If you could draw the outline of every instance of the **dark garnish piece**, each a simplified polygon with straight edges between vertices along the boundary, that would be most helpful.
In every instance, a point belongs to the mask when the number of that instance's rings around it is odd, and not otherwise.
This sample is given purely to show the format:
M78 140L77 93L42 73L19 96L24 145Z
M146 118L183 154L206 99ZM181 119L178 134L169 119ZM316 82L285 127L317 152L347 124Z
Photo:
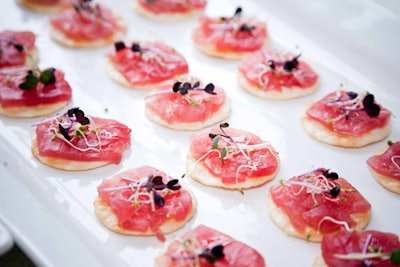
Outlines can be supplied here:
M40 82L44 84L45 85L54 84L56 81L54 73L55 72L55 68L50 68L43 70L40 74L39 78Z
M70 138L68 131L70 130L65 128L60 124L58 124L58 127L60 132L64 137L64 138L69 141L71 140L71 136Z
M131 50L134 52L142 52L140 45L137 43L133 43L131 47Z
M390 140L387 141L388 146L390 146L394 144L394 142Z
M216 95L215 91L214 93L215 86L211 83L207 84L205 88L200 88L200 82L196 81L193 85L193 86L188 82L182 83L178 81L176 82L175 82L172 88L173 92L178 93L178 92L183 95L186 95L188 92L190 90L205 91L206 93Z
M75 115L76 122L78 122L83 125L86 125L90 123L89 119L86 117L85 116L84 112L78 108L72 108L67 111L67 113L68 117L73 118Z
M338 175L336 172L330 172L330 171L328 168L327 170L323 170L322 172L323 176L324 176L329 179L335 180L338 179L339 176Z
M179 180L175 179L168 181L165 185L164 183L161 176L153 176L153 174L149 175L147 183L141 187L145 187L148 192L153 192L153 194L154 200L156 205L160 207L164 206L165 202L163 198L160 194L156 192L156 190L160 190L167 189L174 191L178 190L182 187L179 185L177 185L178 181Z
M55 84L54 83L56 82L55 73L54 75L55 69L53 68L49 68L42 71L39 71L39 76L36 75L36 71L29 70L25 78L24 82L19 85L19 88L25 90L30 90L37 86L38 83L40 82L45 85Z
M201 257L206 259L208 263L213 263L218 259L222 258L225 256L223 252L223 245L216 245L216 246L209 248L205 248L201 253L197 254L177 255L171 255L169 256L173 259L194 259L197 257ZM185 240L185 242L191 241L190 238L189 240Z
M337 197L338 196L340 192L340 188L336 186L333 187L333 188L329 190L329 194L333 197Z
M13 46L18 52L22 52L24 50L24 46L21 44L14 42L12 39L15 39L13 38L11 39L4 39L0 39L0 42L4 42L8 44L6 45ZM1 48L0 51L1 52ZM1 56L1 53L0 54Z
M78 122L82 125L86 125L90 123L89 118L85 117L84 112L77 107L76 108L72 108L67 111L63 116L63 118L69 120L69 124L68 127L64 128L65 127L60 124L62 123L58 123L58 127L60 132L64 137L65 139L69 141L73 138L69 135L69 131L72 127L74 122Z
M291 72L295 69L297 69L298 65L299 64L298 59L301 55L302 54L299 54L292 59L287 61L281 62L272 60L268 60L268 65L272 70L276 70L277 65L278 66L282 66L285 71L287 72Z
M212 248L205 248L199 255L199 257L203 257L210 263L214 263L217 259L222 258L225 256L223 252L223 246L221 245L217 245Z
M302 55L300 54L298 55L291 60L284 62L284 63L283 67L285 71L290 72L294 69L296 69L298 65L298 58Z
M242 8L241 7L237 7L236 11L235 9L234 17L239 16L242 14Z
M19 85L19 88L27 91L32 89L38 84L39 80L33 73L32 71L28 71L28 73L25 77L25 78L24 82Z
M350 99L355 99L358 95L356 92L348 91L346 92Z
M364 109L369 116L374 117L379 115L380 111L380 106L374 103L374 95L372 94L368 94L364 97L363 102Z
M398 265L399 263L400 265L400 249L396 249L392 251L390 257L390 261L393 263Z
M163 197L160 194L155 191L153 191L153 195L155 203L157 206L162 207L165 205L165 201Z
M118 51L122 50L126 48L125 43L122 41L117 41L119 42L115 42L114 45L116 51Z

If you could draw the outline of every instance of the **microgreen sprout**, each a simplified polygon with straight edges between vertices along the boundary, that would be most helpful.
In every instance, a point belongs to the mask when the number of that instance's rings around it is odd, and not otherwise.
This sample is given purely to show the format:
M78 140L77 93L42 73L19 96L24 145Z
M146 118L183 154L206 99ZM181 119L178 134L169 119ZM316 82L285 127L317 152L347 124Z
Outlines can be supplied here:
M327 121L330 122L341 119L343 116L347 120L349 120L350 112L358 112L365 111L369 117L375 117L379 115L381 110L380 106L375 103L374 95L367 92L363 96L351 91L347 91L345 97L338 96L333 99L328 100L324 103L344 111L344 115L331 119Z
M268 60L268 65L271 69L275 71L277 67L277 66L281 66L286 72L291 72L295 69L297 69L299 63L298 60L298 58L302 55L300 54L296 56L293 59L281 62L279 61L271 60L273 59Z
M203 91L209 94L216 95L215 91L214 93L215 86L211 83L208 84L203 88L200 87L200 83L201 82L197 81L192 85L191 83L187 82L181 83L183 82L178 81L174 83L173 88L172 87L173 92L178 93L178 92L183 95L184 95L188 94L189 90L198 91Z
M223 134L221 134L209 133L209 137L212 139L213 139L212 145L212 149L219 149L218 145L218 143L220 139L220 137L224 137L230 140L237 150L239 150L242 155L247 159L250 160L250 158L246 154L238 145L232 137L225 132L224 128L228 128L229 126L230 125L226 122L222 123L219 126L220 129ZM224 163L224 159L227 153L227 146L220 148L221 150L221 157L222 163Z
M225 256L223 252L223 247L224 246L219 244L212 247L203 249L200 253L196 254L180 255L171 255L169 256L173 259L196 259L197 257L201 258L205 258L209 263L213 263L217 261L219 259L224 257Z
M127 185L116 187L109 188L105 188L105 191L127 190L131 190L135 193L131 196L134 196L138 193L137 189L144 189L153 196L154 202L157 206L162 207L165 205L165 201L163 197L156 191L161 191L165 189L173 191L178 191L181 187L178 183L178 179L174 179L170 180L166 183L163 182L162 176L158 175L154 176L153 174L148 174L147 181L143 183L139 183L138 181L132 180L128 178L120 178L124 180L131 182Z
M295 194L298 194L304 190L311 195L314 201L314 207L318 206L319 204L316 198L316 194L324 194L332 197L326 197L324 198L330 201L337 201L341 198L337 198L341 192L341 188L336 185L333 181L339 178L338 174L334 172L330 172L329 169L322 168L318 168L310 172L294 177L296 179L291 179L287 181L281 181L281 184L287 186L296 185L300 186L299 191Z
M237 7L232 17L220 17L220 21L228 24L233 21L238 20L239 20L240 23L240 19L243 11L241 7ZM238 25L231 25L233 26L232 28L237 30L239 32L243 32L252 33L252 32L255 28L255 26L253 25L249 25L246 23L242 23Z
M378 259L383 260L390 260L390 262L396 265L400 265L400 248L397 248L390 252L375 251L364 253L360 253L338 254L334 254L334 257L338 259L349 260L363 260L362 266L370 267L374 266L373 264L366 260Z
M49 68L42 71L38 70L29 70L22 83L20 85L19 83L19 88L25 90L30 90L34 88L38 85L39 82L45 85L55 84L56 80L54 72L55 74L55 68Z
M100 16L100 8L98 5L92 6L91 4L92 0L79 0L75 2L74 1L73 6L76 11L80 13L83 11L84 11L95 16Z
M191 106L195 106L199 104L204 100L205 101L209 101L200 95L198 98L190 95L190 92L204 92L211 95L216 95L218 94L214 91L215 87L212 83L208 83L204 88L201 87L201 83L197 80L198 81L190 81L192 82L184 81L186 82L177 81L173 84L172 88L172 92L181 94L184 98ZM166 90L156 91L156 92L147 96L146 99L150 97L171 92L171 88Z
M60 132L64 137L66 140L70 141L72 138L69 133L74 124L74 123L78 123L83 126L89 124L90 120L86 117L85 116L84 112L77 107L75 108L70 109L61 117L69 122L65 128L62 123L58 123L58 128ZM82 127L78 127L79 131L75 131L74 135L76 135L83 130Z

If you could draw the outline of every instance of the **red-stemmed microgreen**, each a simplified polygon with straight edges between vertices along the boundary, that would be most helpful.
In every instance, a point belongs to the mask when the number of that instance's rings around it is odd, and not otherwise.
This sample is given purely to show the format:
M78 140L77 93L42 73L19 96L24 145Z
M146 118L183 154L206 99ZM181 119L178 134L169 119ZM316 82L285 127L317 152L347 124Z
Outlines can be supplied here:
M78 108L72 108L67 111L62 117L62 122L58 122L58 128L60 132L64 137L66 140L70 141L72 138L70 134L70 130L73 128L74 124L78 124L81 126L89 125L90 121L87 117L86 118L84 112ZM87 130L79 126L79 131L77 132L73 132L73 136L80 136L85 133L82 133L82 130L86 131Z
M131 51L140 53L141 54L147 49L142 49L142 46L141 48L140 44L134 42L134 43L131 44L130 49ZM126 44L122 41L118 41L114 43L114 47L116 51L118 51L123 50L127 48Z
M219 19L220 23L223 23L223 28L224 30L230 28L238 32L243 32L251 34L255 29L255 26L245 22L242 22L242 15L243 11L241 7L237 7L232 17L220 17Z
M341 92L338 91L337 95L331 99L325 101L326 104L335 108L343 111L343 115L339 116L335 118L331 118L326 122L330 123L334 121L340 120L341 118L345 118L345 120L349 120L351 112L366 112L367 115L371 117L375 117L379 115L381 109L379 105L375 103L374 95L367 92L364 94L359 94L350 91L346 92L344 96L341 96Z
M276 70L278 66L282 68L285 71L289 73L296 69L297 69L298 65L299 64L298 59L301 55L302 54L298 54L298 55L294 57L290 60L283 61L279 61L271 59L267 61L268 66L274 71Z
M102 130L102 126L95 127L96 125L90 121L88 117L85 116L83 111L78 108L72 108L65 113L51 118L51 123L49 129L49 131L53 133L52 140L54 141L58 139L62 140L75 149L83 152L91 150L97 151L101 151L101 144L100 131ZM74 139L79 139L83 138L86 147L79 147L74 144ZM88 136L90 134L94 134L97 141L90 141L89 143Z
M232 137L225 132L224 128L229 128L229 123L225 122L218 125L220 129L223 134L221 134L209 133L209 137L213 140L212 145L212 149L220 149L221 151L221 159L222 163L224 163L224 159L227 154L228 148L230 147L224 146L220 148L218 145L220 138L223 137L229 139L236 149L248 160L250 160L250 158L239 146Z
M163 182L163 177L159 175L154 176L153 174L149 174L145 182L138 180L134 180L127 178L122 177L121 179L129 182L129 184L121 186L115 187L106 188L103 190L109 192L113 191L126 190L130 190L134 193L128 199L130 202L132 199L137 206L139 204L138 197L140 193L146 195L150 198L150 203L153 204L153 203L159 207L163 207L165 205L165 201L161 194L157 191L167 190L167 195L169 190L172 191L177 191L182 187L177 183L179 183L178 179L174 179L170 180L166 183ZM154 210L154 206L152 209Z
M147 98L167 93L170 93L172 88L172 92L181 94L184 98L191 106L195 106L201 103L206 98L202 97L198 98L191 97L191 92L204 92L210 95L216 95L218 94L214 91L215 87L213 83L209 83L204 87L202 87L200 81L196 80L197 81L184 81L186 82L177 81L173 84L171 89L161 90L162 91L157 91L145 97Z
M341 191L341 188L336 185L334 181L338 179L339 175L335 172L332 172L328 169L323 168L319 168L310 172L294 177L294 179L286 180L288 181L281 180L280 183L285 186L289 186L296 185L300 186L300 190L295 194L300 194L305 189L307 193L311 194L314 201L314 206L320 205L316 199L316 194L324 194L326 199L333 201L341 200L338 197ZM343 189L345 192L349 192L351 190Z

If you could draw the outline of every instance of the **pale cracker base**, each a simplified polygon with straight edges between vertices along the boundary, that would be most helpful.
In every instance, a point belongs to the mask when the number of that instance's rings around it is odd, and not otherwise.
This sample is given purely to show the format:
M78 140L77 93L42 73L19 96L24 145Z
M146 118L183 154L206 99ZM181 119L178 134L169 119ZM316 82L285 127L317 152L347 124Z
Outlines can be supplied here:
M341 134L336 133L328 129L316 121L312 119L305 115L302 119L302 125L306 133L318 141L332 145L342 147L351 148L355 148L365 146L372 143L380 141L386 138L389 134L391 130L391 126L388 122L384 127L375 129L367 133L360 137L358 137Z
M63 101L65 102L60 102L52 104L42 104L34 106L7 107L5 108L0 105L0 114L15 118L30 118L48 115L63 108L64 107L70 102L68 101Z
M316 256L313 262L312 267L328 267L322 255L323 254L320 254Z
M197 43L193 38L193 42L196 48L200 51L205 54L213 57L231 60L237 60L243 58L245 55L255 51L238 52L230 51L218 51L213 44L209 44L205 45ZM264 42L263 47L268 48L269 46L270 41L268 37L264 40ZM198 29L196 28L193 30L195 31Z
M54 168L69 171L83 171L96 168L110 164L110 162L105 161L87 162L68 160L63 159L59 158L47 157L40 156L38 149L36 138L34 138L32 142L32 154L39 160L43 163Z
M163 81L155 83L149 83L141 85L135 85L130 83L115 67L113 63L109 60L107 60L106 65L106 71L110 78L115 82L123 86L130 88L138 89L143 90L151 90L155 89L161 84L165 82L166 81ZM185 74L186 74L186 72L184 73L179 73L175 75L171 78L171 80L176 79L181 76Z
M199 130L208 126L210 126L222 121L228 117L230 113L231 107L231 103L230 99L226 96L224 103L217 112L212 115L211 117L204 121L190 123L186 122L180 122L170 123L166 121L157 114L150 109L145 106L145 113L148 118L153 121L165 127L175 130L187 130L192 131ZM152 100L147 100L150 101Z
M385 188L390 191L395 193L400 194L400 180L387 176L381 174L370 168L370 170L376 180Z
M287 88L289 87L282 87L281 91L274 90L270 90L266 91L259 88L249 83L243 74L239 72L238 75L238 83L241 88L251 94L262 98L274 100L285 100L292 99L312 94L319 88L319 81L307 88L293 87Z
M105 38L97 40L75 40L70 38L62 32L55 28L50 24L50 35L53 40L66 47L73 48L97 48L106 46L114 43L122 39L126 32L126 26L122 18L118 16L117 23L121 30L114 32L115 33L108 38Z
M291 224L289 216L280 208L273 201L270 195L268 198L268 211L269 215L272 220L285 234L309 241L314 242L321 242L323 235L315 229L307 226L304 232L298 232ZM354 230L363 230L368 224L370 220L371 216L371 211L364 213L350 214L351 218L356 222L356 227L355 225Z
M245 182L237 184L226 184L222 183L220 178L215 176L211 173L209 171L206 167L204 167L202 163L196 161L193 156L193 152L190 150L187 157L186 162L186 171L189 176L194 180L202 184L210 186L219 187L227 189L247 189L259 186L266 183L274 178L279 169L279 164L276 171L272 175L258 177L254 179L250 178L245 181ZM279 160L278 156L279 155L275 154L277 160Z
M94 202L95 215L104 226L113 231L117 233L125 235L146 236L153 236L159 234L149 229L145 232L134 231L125 229L118 226L118 219L111 207L107 205L104 201L97 197ZM191 196L192 202L192 208L184 220L177 221L173 218L166 220L159 230L159 233L163 234L167 234L175 231L184 226L193 216L197 208L197 202L192 192L188 190Z
M71 7L71 5L67 5L63 4L55 5L41 4L29 1L30 0L18 0L18 3L22 6L32 11L40 13L46 13L50 14L51 13L55 13L60 12L60 11L69 7Z

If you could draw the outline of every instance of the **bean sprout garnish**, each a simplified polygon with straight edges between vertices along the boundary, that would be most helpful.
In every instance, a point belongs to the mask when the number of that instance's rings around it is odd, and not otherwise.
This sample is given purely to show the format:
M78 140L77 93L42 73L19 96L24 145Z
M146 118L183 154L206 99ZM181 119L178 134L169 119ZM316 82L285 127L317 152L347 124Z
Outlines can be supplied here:
M164 195L168 194L169 190L176 191L182 187L178 183L178 179L174 179L170 180L166 183L163 182L163 177L159 175L155 176L153 174L149 174L147 178L136 180L131 179L122 177L121 179L130 182L126 185L121 186L105 188L104 191L109 192L123 190L129 190L133 192L131 196L128 199L128 201L132 201L137 208L140 203L138 202L144 202L139 200L140 195L148 197L150 202L152 206L152 210L155 211L154 202L158 207L162 207L165 205L165 201L162 195L156 191L166 190Z
M90 122L89 118L85 116L84 112L78 108L72 108L62 115L59 115L51 119L49 131L53 132L52 140L54 141L58 139L62 140L72 147L82 152L89 151L89 150L100 151L101 149L100 131L102 130L102 126L97 127L92 123L93 128L89 130L89 126ZM74 140L82 137L87 147L79 147L74 144ZM95 134L96 141L89 142L88 137L89 134Z
M400 264L400 248L395 249L391 252L383 252L381 246L374 246L370 244L373 239L373 234L368 234L367 238L364 245L361 253L356 252L345 254L339 254L337 253L333 255L336 259L351 260L362 260L362 265L360 266L367 267L373 267L378 261L383 260L390 260L390 262L397 265Z
M343 114L334 118L330 118L327 122L329 123L340 120L340 119L345 118L345 120L349 120L351 112L360 112L365 111L369 117L375 117L379 115L381 110L380 106L375 103L374 99L374 95L367 92L363 94L358 94L354 92L348 91L345 96L341 96L341 91L337 91L336 95L332 98L325 101L325 105L326 104L330 106L343 111Z
M350 190L338 187L333 181L339 178L337 172L332 172L328 169L322 168L318 168L312 171L295 177L287 181L281 180L280 183L285 186L291 186L297 185L301 188L294 194L300 194L304 190L306 190L306 193L311 194L314 202L314 206L317 207L319 204L316 198L316 194L324 194L324 199L331 201L338 201L341 199L337 198L342 190L345 192L351 191Z

